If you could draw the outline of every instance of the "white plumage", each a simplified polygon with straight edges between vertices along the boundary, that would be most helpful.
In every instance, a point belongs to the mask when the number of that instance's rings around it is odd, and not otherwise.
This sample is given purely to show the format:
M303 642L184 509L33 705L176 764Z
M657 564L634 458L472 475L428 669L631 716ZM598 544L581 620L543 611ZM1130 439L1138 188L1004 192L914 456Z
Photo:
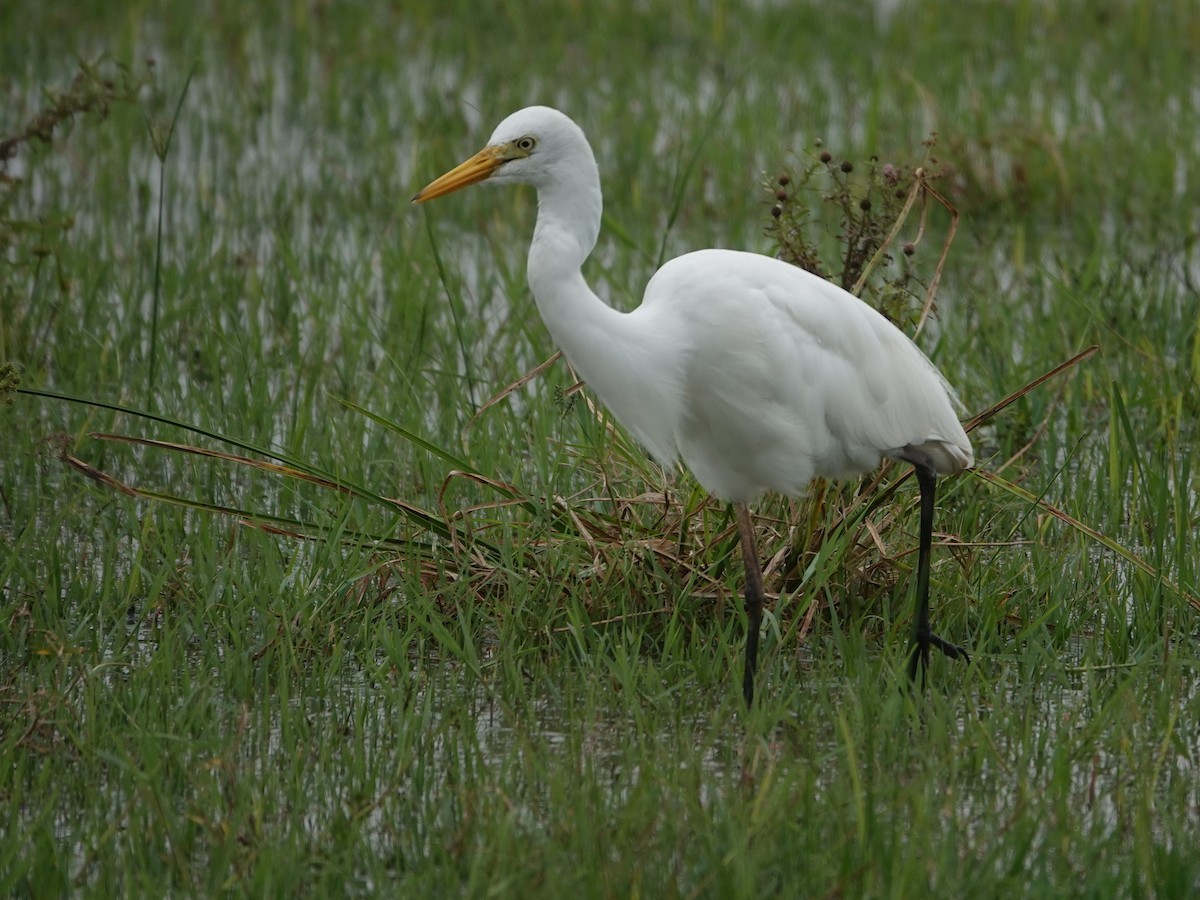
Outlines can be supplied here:
M972 447L954 412L953 394L944 378L912 341L866 303L820 277L764 255L727 250L702 250L666 262L649 282L641 306L627 313L612 309L590 290L580 271L598 236L602 206L599 176L592 150L580 128L560 111L532 106L512 114L498 126L484 149L419 192L413 202L422 202L483 180L532 184L538 191L538 217L528 259L528 280L543 320L571 365L622 425L665 467L681 458L708 492L736 504L747 571L747 608L750 615L744 693L751 703L763 593L746 504L767 490L799 495L814 476L846 477L874 469L885 455L914 463L922 490L922 527L911 673L926 662L931 644L956 657L966 653L930 633L928 623L928 558L936 474L955 473L973 464Z

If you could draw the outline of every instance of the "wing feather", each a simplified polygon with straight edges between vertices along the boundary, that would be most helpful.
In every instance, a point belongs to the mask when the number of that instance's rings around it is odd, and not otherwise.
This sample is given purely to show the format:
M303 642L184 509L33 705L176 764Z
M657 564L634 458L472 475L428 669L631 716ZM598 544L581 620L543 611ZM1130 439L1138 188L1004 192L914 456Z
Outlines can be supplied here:
M955 397L946 380L908 337L867 304L821 278L769 257L734 251L712 250L689 254L667 263L650 282L640 314L683 337L678 371L683 404L675 441L685 461L709 491L730 499L747 499L768 489L798 494L815 474L836 477L872 469L884 455L901 456L917 447L942 471L956 471L972 463L971 447L954 412Z

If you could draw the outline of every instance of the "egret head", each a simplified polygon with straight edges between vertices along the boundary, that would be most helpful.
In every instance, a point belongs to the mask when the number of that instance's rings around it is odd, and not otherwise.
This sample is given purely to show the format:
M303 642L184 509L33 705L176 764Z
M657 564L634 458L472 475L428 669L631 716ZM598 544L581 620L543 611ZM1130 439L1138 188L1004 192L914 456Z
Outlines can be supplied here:
M492 183L526 183L541 188L563 179L563 175L581 170L595 172L595 160L581 129L566 115L550 107L534 106L514 112L500 123L483 149L456 167L430 183L412 198L412 203L421 203L485 180Z

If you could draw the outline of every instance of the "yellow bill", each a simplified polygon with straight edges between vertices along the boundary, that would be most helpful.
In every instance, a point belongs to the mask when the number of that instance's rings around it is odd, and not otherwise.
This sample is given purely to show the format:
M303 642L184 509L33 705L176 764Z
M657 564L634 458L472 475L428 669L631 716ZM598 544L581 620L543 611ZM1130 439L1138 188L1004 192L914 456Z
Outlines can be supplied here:
M504 161L502 147L490 146L484 148L473 156L427 185L412 198L411 203L422 203L487 179Z

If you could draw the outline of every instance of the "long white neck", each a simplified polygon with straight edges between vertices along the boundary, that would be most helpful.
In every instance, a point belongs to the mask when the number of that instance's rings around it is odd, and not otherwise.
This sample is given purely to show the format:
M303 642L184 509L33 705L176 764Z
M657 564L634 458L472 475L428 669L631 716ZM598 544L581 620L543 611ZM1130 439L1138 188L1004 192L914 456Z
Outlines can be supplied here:
M538 217L528 259L528 281L543 320L566 359L615 417L664 465L669 465L676 457L673 432L661 409L646 401L646 392L663 386L664 376L656 372L655 334L646 332L645 323L631 324L630 315L611 308L588 287L580 268L595 245L601 220L602 202L598 173L589 150L586 160L557 169L555 177L538 184Z
M581 272L581 267L593 248L599 232L602 204L598 178L576 177L569 183L555 182L538 188L538 216L528 258L527 279L542 317L559 346L574 366L586 366L584 361L593 345L607 343L595 340L619 328L620 313L607 305L588 286Z

